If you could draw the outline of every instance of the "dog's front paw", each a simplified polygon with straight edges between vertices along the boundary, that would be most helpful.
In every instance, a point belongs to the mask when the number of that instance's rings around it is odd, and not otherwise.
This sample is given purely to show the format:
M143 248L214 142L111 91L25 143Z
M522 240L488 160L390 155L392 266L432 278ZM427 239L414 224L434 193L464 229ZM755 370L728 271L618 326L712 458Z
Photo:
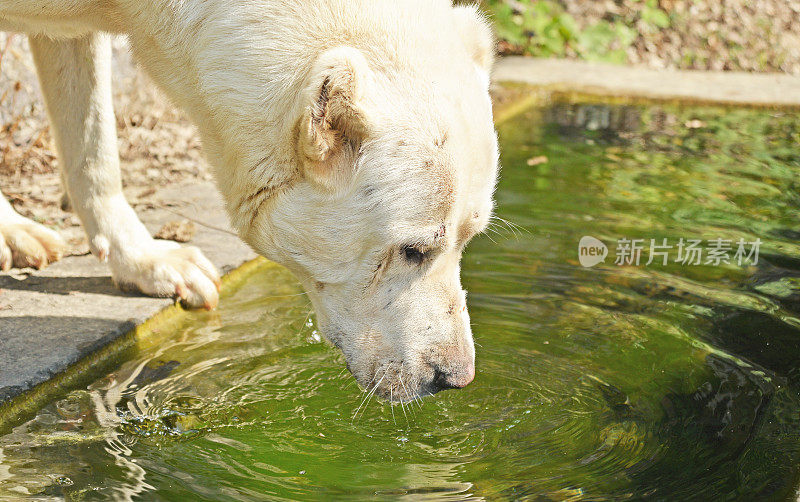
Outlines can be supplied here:
M193 308L204 308L208 310L216 308L219 299L220 277L214 265L195 247L180 247L176 243L165 241L153 241L152 249L118 260L113 259L113 251L110 258L113 278L120 289L139 291L149 296L178 298L187 306Z
M0 269L7 271L12 267L25 268L30 267L38 269L42 269L49 264L61 259L67 249L66 243L59 234L35 222L19 218L20 221L7 224L0 224Z

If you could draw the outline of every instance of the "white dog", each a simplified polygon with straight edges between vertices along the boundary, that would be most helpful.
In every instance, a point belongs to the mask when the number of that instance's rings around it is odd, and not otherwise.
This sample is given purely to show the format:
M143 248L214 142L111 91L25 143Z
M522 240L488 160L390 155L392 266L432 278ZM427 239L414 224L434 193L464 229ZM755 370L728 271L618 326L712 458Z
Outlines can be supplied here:
M460 278L460 257L467 242L488 225L499 159L488 91L493 42L487 24L475 7L455 7L445 0L0 0L0 29L28 33L58 151L68 196L86 231L93 254L109 263L116 284L151 295L180 297L191 306L215 307L219 280L216 270L198 250L153 240L122 195L110 82L110 33L127 35L136 58L168 96L188 113L197 127L235 229L256 251L294 271L314 303L322 331L342 351L357 381L382 396L402 400L468 384L474 377L474 346ZM61 256L64 243L56 233L22 217L0 196L0 267L43 266Z

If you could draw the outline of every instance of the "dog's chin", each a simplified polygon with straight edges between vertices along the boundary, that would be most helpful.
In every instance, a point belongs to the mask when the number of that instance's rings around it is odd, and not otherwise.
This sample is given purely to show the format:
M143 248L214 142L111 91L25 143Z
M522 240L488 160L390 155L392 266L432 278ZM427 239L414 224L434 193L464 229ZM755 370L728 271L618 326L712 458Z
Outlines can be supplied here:
M373 397L390 402L407 403L433 395L437 392L434 381L435 375L412 370L407 362L394 358L383 358L379 356L355 357L358 352L344 342L345 338L342 331L337 329L325 330L326 326L319 325L325 338L342 353L346 367L363 392L371 394ZM385 347L382 352L389 351Z
M374 394L377 398L390 404L397 403L406 404L423 398L432 394L422 390L419 392L414 392L408 393L401 388L399 389L392 386L382 386L377 389L375 389Z
M353 372L351 366L347 365L363 392L368 393L379 399L392 403L408 403L431 395L435 393L430 385L420 384L419 380L406 372L400 370L397 365L378 362L373 367L378 368L373 371Z

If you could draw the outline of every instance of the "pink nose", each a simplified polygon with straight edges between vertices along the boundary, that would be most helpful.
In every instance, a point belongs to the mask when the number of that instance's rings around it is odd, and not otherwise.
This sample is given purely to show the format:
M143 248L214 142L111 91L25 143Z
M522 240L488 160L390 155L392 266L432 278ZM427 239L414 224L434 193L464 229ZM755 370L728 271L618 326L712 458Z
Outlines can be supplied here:
M431 386L433 393L450 389L460 389L465 387L474 380L475 373L475 369L473 361L469 361L449 370L446 372L436 369L433 381Z

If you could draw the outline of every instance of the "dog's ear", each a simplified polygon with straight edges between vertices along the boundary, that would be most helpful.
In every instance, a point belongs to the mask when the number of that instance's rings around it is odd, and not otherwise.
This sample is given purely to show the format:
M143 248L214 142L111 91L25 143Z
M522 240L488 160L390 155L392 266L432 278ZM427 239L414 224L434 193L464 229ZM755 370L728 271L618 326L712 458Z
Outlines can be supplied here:
M366 139L368 132L368 119L364 104L364 93L370 79L371 71L362 53L354 48L340 47L323 52L311 71L309 83L304 96L305 109L298 125L296 149L306 175L312 181L328 189L335 189L343 186L351 178L358 150L362 141Z
M467 6L460 6L454 7L456 25L462 40L468 51L477 66L488 75L494 62L495 49L495 40L489 24L485 16L481 13L476 5L471 5Z

